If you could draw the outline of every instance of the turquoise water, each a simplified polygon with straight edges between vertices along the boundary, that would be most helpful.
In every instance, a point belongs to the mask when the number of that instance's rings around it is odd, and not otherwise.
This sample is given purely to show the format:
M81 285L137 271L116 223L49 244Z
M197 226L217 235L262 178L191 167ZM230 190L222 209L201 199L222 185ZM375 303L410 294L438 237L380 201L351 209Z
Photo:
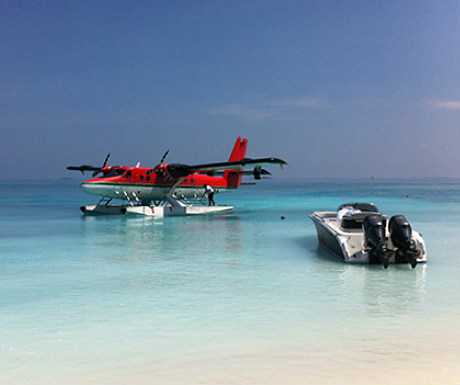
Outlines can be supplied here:
M95 202L94 198L79 191L79 181L0 182L0 382L4 384L143 384L162 383L185 384L206 383L381 384L460 383L460 328L460 183L449 181L361 181L265 180L255 186L244 186L233 194L216 194L216 203L234 205L237 210L230 215L165 218L83 217L78 206ZM341 202L373 201L386 215L404 214L414 228L423 234L428 250L428 263L415 268L391 265L387 271L379 266L342 264L318 246L314 227L307 215L313 210L335 209Z

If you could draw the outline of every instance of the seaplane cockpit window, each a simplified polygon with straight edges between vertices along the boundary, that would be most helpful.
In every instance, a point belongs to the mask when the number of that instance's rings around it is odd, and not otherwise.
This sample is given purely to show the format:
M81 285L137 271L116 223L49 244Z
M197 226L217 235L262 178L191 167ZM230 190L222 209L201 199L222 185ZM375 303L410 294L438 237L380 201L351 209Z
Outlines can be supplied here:
M112 168L110 171L110 172L100 178L105 178L119 176L123 175L126 170L127 169L119 168Z
M132 173L133 172L129 171L124 175L124 178L128 179L131 178Z

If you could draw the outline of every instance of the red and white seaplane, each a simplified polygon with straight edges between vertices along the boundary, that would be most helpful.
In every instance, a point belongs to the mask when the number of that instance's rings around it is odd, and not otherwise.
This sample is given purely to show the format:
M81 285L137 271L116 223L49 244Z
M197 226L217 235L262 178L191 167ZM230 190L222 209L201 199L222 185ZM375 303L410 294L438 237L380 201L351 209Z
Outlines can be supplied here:
M68 170L93 171L93 178L86 181L81 184L82 191L103 197L96 205L81 206L81 210L86 214L134 214L151 216L159 218L172 215L211 214L233 210L233 206L205 206L202 199L206 191L206 185L211 187L215 192L226 192L233 191L240 187L243 174L252 173L257 180L261 175L270 173L261 166L278 164L282 167L286 162L277 158L265 158L251 159L246 157L248 139L238 137L232 151L228 161L204 164L190 165L175 163L165 163L164 160L169 150L165 154L158 165L153 168L142 167L138 164L133 167L107 165L109 154L101 167L96 167L87 165L66 167ZM111 204L113 199L125 201L121 204ZM253 171L244 171L245 168L253 168ZM201 201L201 205L193 204ZM216 176L219 172L223 176Z

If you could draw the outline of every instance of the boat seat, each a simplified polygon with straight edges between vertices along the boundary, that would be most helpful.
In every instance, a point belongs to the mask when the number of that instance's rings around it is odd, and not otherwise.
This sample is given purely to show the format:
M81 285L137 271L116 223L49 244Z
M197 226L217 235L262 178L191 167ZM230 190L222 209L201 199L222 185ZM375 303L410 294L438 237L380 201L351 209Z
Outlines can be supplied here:
M376 215L376 213L374 212L361 212L359 213L355 213L351 215L344 215L342 219L341 227L344 229L362 229L362 225L365 217L366 217L370 215ZM386 217L381 215L384 226L386 223Z

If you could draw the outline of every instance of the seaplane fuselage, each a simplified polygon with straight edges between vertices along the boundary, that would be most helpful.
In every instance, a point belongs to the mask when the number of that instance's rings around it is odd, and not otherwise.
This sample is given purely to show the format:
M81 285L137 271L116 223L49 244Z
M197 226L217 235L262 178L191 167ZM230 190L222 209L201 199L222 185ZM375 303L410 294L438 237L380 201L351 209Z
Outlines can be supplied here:
M81 184L81 190L87 193L110 198L126 200L139 200L146 203L165 199L171 191L174 199L190 199L200 197L204 195L205 190L204 186L209 185L217 192L228 192L237 189L241 183L242 173L226 171L222 177L210 176L205 174L195 173L190 174L179 179L170 175L168 171L168 164L165 163L155 168L111 166L106 166L106 174L86 181Z

